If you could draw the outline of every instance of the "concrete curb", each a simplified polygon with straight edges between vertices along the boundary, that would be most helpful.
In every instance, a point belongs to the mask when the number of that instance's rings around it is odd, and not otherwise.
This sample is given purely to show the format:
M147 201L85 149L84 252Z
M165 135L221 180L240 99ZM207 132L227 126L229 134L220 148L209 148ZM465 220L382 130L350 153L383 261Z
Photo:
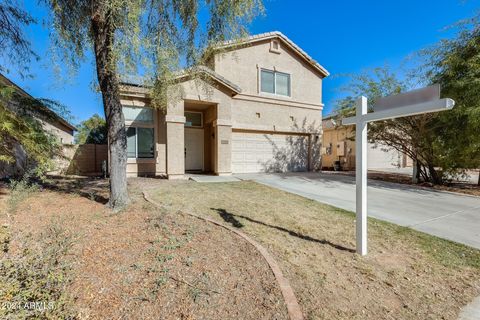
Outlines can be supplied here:
M288 280L284 276L278 264L265 248L255 241L243 233L233 228L216 221L209 218L200 216L186 211L178 211L180 212L204 221L209 222L224 228L236 234L248 242L256 248L266 261L271 269L278 283L287 308L288 313L291 320L303 320L304 317L300 307ZM166 207L158 203L150 197L145 190L142 192L145 200L158 208L166 209Z
M458 320L476 320L480 319L480 296L476 298L471 302L467 305L462 308L460 314L458 318Z

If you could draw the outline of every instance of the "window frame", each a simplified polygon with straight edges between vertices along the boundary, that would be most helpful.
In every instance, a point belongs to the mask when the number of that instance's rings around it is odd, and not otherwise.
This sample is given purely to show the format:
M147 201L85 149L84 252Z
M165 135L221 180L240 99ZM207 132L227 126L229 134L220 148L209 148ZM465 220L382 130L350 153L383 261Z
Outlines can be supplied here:
M264 68L260 68L259 77L259 85L260 93L269 95L273 95L283 97L291 97L292 94L291 89L291 74L286 72L276 71L278 70L272 70ZM288 76L288 85L287 89L288 95L281 94L277 92L277 74L280 74ZM273 93L266 91L263 90L262 79L262 72L272 73L273 75Z
M138 106L127 104L122 104L122 112L124 116L124 119L126 123L139 123L147 125L153 125L155 121L155 111L153 108L145 106ZM125 108L132 109L139 109L141 113L141 110L147 110L151 115L151 120L146 120L130 119L126 119L124 110Z
M128 156L128 140L127 143L127 159L155 159L156 148L155 137L155 128L153 127L133 126L129 126L125 129L127 130L131 128L135 130L135 157L132 157ZM152 157L138 157L138 128L147 129L151 129L153 132L153 152Z
M203 112L199 111L186 111L184 112L185 116L185 122L184 127L187 128L203 128L204 122L203 116ZM193 113L200 114L200 122L201 122L200 126L191 125L187 125L186 114L189 113Z

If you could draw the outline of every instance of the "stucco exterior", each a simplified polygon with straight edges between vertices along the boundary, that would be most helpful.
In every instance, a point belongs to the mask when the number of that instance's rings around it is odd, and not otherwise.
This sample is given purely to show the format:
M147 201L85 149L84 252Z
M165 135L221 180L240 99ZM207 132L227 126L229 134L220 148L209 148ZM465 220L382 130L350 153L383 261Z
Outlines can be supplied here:
M5 76L0 73L0 84L3 86L12 88L15 95L19 98L14 98L7 106L9 109L20 114L27 114L34 117L36 119L41 122L43 129L57 137L60 143L67 144L73 144L74 140L74 131L76 128L61 117L45 107L42 103L33 97ZM28 105L22 105L22 102L28 102Z
M43 130L51 134L58 139L58 142L64 145L70 145L74 143L74 131L76 128L61 117L49 109L40 101L33 97L5 76L0 73L0 86L13 89L12 96L5 102L5 106L11 111L22 117L28 116L37 120L42 126ZM0 162L0 177L11 176L18 176L23 174L27 166L27 155L24 149L20 144L16 143L13 147L15 158L15 162L11 164Z
M272 161L281 161L286 157L295 158L296 141L301 138L301 148L308 159L302 159L309 163L301 168L308 170L314 170L320 168L320 151L322 123L322 81L329 73L282 34L276 32L251 37L239 46L226 46L211 56L206 66L199 69L199 77L189 75L179 77L177 95L169 97L167 106L161 109L154 110L154 123L150 124L155 128L155 156L151 159L129 159L126 173L130 176L146 174L164 175L171 179L182 178L188 168L185 160L190 148L194 147L198 154L202 153L202 171L222 175L228 175L232 173L233 152L239 152L239 147L231 141L237 141L239 137L251 134L267 141L277 141L268 137L284 138L287 142L282 144L283 157L272 155ZM260 69L275 70L290 75L290 97L261 92L260 87ZM122 87L122 104L132 106L149 107L148 88L125 82ZM185 134L186 113L202 113L202 126L198 128L189 128L190 135L196 132L202 136L197 144L192 146ZM284 166L272 166L276 168L289 168L293 166L288 164ZM272 150L279 152L280 147L272 146ZM126 122L127 127L139 124ZM272 51L272 42L276 42L276 48Z
M346 126L338 125L334 119L330 118L323 120L322 155L321 166L325 169L333 169L335 161L339 161L342 169L347 171L355 169L355 132L353 126ZM395 168L411 166L411 161L406 155L380 144L368 143L367 156L367 164L369 169L380 169Z

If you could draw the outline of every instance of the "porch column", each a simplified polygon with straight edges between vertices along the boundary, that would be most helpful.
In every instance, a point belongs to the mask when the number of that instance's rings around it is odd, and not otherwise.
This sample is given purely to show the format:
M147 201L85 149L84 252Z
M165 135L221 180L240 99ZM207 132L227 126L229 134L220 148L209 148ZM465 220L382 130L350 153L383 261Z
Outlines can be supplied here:
M184 138L185 140L184 127L185 121L183 101L179 101L173 105L169 106L165 117L166 127L166 154L167 152L166 170L168 179L183 179L185 172L185 161Z
M213 124L215 135L215 162L214 171L216 175L231 175L231 148L232 126L230 120L218 119L213 122Z

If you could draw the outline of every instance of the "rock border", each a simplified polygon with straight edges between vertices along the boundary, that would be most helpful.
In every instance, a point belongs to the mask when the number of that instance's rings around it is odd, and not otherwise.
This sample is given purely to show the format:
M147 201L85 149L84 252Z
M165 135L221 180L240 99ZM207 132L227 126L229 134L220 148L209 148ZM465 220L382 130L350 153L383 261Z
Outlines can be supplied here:
M284 276L278 264L265 248L242 232L239 231L231 227L209 218L201 216L185 211L180 211L180 212L196 218L216 225L224 228L236 234L251 244L264 258L271 269L278 283L287 308L288 313L290 320L304 320L304 317L300 307L288 280ZM142 193L145 200L158 208L166 209L168 208L158 203L150 197L147 191L143 190Z

